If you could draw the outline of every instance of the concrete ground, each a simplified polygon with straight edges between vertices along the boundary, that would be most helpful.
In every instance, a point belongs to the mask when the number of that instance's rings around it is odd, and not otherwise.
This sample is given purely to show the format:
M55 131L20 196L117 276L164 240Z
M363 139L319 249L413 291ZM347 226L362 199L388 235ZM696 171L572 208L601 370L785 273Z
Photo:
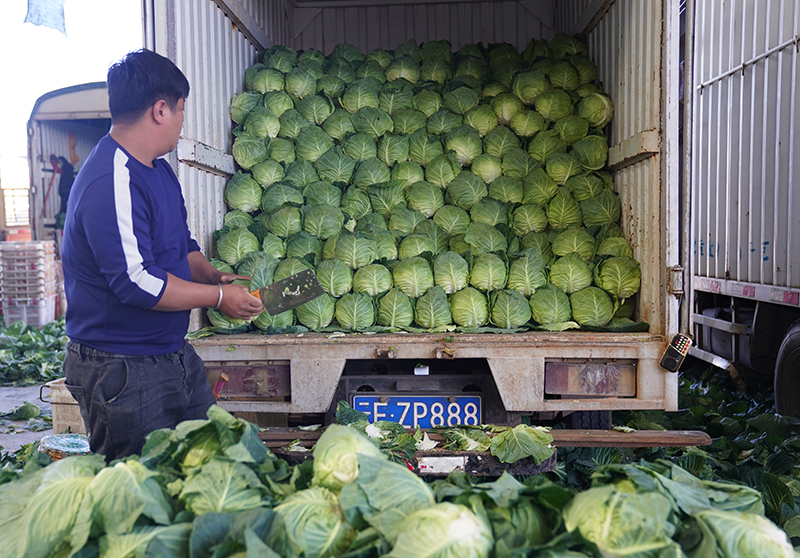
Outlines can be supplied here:
M52 429L36 432L23 429L28 421L12 421L6 420L5 424L0 425L0 445L2 452L15 453L24 445L39 440L45 436L54 434ZM0 387L0 413L6 413L22 405L27 401L34 404L43 409L50 409L49 397L49 389L45 388L42 392L43 397L46 402L39 400L40 386L30 386L28 387Z

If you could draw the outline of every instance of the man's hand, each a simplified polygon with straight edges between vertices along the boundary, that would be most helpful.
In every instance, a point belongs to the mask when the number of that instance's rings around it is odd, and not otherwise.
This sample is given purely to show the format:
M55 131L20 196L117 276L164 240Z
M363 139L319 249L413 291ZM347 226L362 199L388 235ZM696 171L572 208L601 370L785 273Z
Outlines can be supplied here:
M262 301L257 297L251 295L248 288L243 285L233 284L226 284L222 287L223 295L221 303L219 307L219 311L228 316L239 319L248 320L257 316L265 310ZM233 276L236 278L242 278L239 276Z

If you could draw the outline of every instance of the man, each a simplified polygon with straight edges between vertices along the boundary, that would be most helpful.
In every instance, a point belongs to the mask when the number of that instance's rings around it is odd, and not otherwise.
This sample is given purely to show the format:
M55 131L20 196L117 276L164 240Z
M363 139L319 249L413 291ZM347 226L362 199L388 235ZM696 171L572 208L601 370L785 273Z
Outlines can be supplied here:
M64 365L66 385L79 404L92 451L106 456L107 461L141 452L146 435L156 429L171 428L183 420L203 418L214 401L202 362L184 338L192 308L214 307L235 318L249 319L263 311L262 303L243 286L228 284L239 276L221 273L208 263L187 229L185 204L177 178L162 156L176 148L184 118L184 103L190 89L186 77L170 60L146 49L130 53L109 69L107 79L112 127L88 157L77 176L69 196L62 255L68 309L66 319L69 342Z

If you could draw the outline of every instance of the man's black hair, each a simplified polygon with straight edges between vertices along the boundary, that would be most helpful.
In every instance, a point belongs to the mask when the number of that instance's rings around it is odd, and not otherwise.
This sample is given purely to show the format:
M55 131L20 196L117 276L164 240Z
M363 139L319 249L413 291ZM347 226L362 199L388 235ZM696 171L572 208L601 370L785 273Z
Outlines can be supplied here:
M142 49L131 52L110 67L107 76L107 83L109 98L109 108L113 122L131 123L137 121L156 101L164 99L172 111L176 108L179 99L187 97L190 89L188 80L178 67L169 59L147 49Z

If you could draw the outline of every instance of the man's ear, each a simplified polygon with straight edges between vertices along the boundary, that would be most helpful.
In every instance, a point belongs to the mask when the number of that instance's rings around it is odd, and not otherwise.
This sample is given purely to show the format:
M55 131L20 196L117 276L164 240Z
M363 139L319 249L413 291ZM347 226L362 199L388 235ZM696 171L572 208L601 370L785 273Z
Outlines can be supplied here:
M152 105L150 112L153 119L157 124L162 124L167 115L166 113L170 110L167 102L163 99L160 99Z

